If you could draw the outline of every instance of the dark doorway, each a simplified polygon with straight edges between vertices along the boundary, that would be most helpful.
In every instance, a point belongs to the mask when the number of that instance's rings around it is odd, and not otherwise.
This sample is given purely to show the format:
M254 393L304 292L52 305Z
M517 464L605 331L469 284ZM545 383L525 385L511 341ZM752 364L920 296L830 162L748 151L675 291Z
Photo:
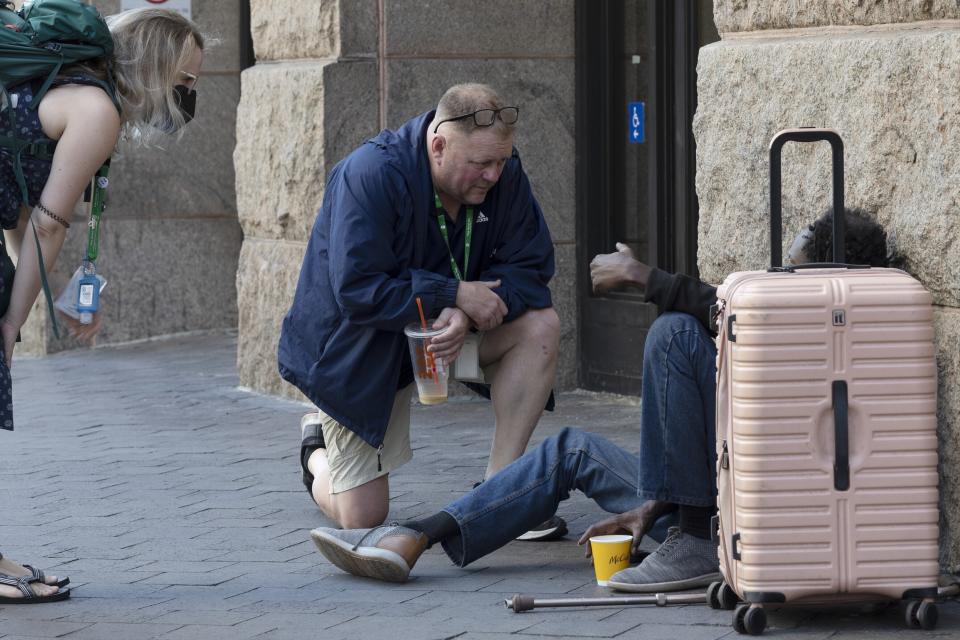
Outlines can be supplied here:
M239 36L240 54L240 65L241 71L253 66L256 63L250 23L251 13L250 0L241 0L240 11L240 32Z
M580 354L579 383L582 388L634 395L640 395L642 350L647 331L656 317L656 306L644 302L643 291L617 291L599 297L591 292L588 264L594 254L614 252L616 241L628 243L638 259L658 268L696 275L696 237L698 210L694 184L695 151L691 124L696 106L696 63L699 46L719 39L713 24L711 0L579 0L576 5L578 289L580 304Z

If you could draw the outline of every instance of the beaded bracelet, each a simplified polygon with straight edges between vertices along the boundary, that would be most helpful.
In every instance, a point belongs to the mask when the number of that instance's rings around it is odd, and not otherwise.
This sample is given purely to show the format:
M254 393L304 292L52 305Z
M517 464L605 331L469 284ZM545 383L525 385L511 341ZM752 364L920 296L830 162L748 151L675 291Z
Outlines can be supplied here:
M45 207L42 202L38 202L36 206L39 210L57 222L65 228L69 229L71 225L68 221L54 213Z

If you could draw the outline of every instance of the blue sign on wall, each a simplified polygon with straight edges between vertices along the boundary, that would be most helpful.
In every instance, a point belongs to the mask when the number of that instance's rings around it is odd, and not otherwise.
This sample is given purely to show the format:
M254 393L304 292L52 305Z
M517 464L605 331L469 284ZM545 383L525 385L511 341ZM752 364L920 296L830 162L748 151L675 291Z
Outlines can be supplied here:
M629 142L637 144L645 142L645 102L632 102L628 104L628 134Z

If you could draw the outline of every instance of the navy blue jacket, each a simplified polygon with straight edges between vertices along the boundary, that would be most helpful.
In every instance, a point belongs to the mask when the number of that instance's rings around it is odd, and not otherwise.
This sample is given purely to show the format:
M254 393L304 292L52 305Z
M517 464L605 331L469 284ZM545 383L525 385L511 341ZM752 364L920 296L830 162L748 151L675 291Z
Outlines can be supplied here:
M385 130L362 145L334 167L328 178L322 204L308 243L293 303L283 322L278 353L280 375L301 390L318 407L376 448L382 444L396 391L414 381L403 328L419 319L415 298L421 297L426 315L436 317L444 307L454 307L458 283L452 273L448 251L439 234L425 137L433 111L412 119L396 131ZM507 323L529 310L552 307L548 283L554 272L553 244L542 213L515 150L497 183L488 193L483 203L474 208L474 223L467 280L503 281L496 291L508 307ZM463 268L463 208L456 224L447 220L454 257Z

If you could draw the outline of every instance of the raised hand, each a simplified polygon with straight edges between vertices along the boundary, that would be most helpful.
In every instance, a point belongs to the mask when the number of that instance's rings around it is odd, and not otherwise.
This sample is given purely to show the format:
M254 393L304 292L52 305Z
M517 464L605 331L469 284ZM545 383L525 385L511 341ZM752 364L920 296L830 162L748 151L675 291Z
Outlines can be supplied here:
M631 249L625 243L616 243L617 252L608 254L597 254L590 263L591 278L594 292L601 293L620 286L631 284L646 288L650 267L636 259Z

